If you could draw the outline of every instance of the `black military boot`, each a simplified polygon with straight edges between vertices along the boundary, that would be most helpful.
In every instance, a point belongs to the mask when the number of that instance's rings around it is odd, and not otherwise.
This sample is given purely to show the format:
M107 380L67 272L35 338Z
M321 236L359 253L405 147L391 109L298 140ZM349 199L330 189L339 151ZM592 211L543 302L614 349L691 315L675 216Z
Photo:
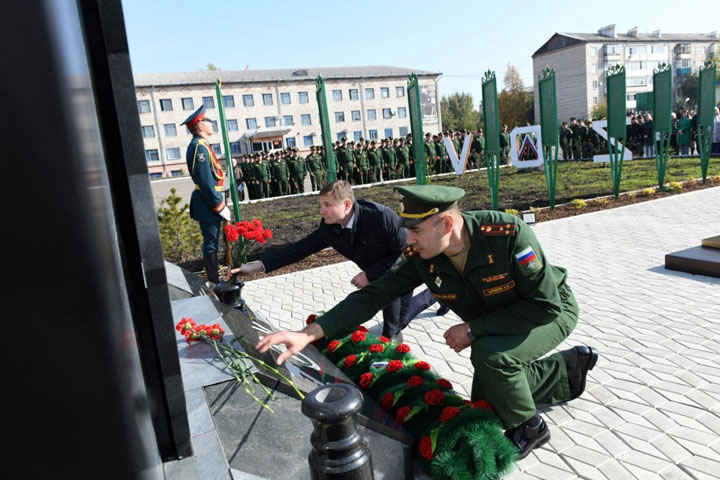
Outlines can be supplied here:
M584 391L586 384L586 378L590 369L591 371L597 362L599 354L596 348L585 346L576 346L574 348L560 352L564 359L565 359L570 390L571 400L580 396Z
M443 316L447 314L450 310L448 306L444 305L443 305L436 311L437 316Z
M540 415L536 412L534 416L520 425L514 428L505 431L505 434L518 449L517 459L519 460L524 458L529 454L531 450L547 442L550 438L550 433L546 424Z
M217 285L220 281L218 272L219 266L217 252L212 253L204 256L204 260L205 268L208 280Z

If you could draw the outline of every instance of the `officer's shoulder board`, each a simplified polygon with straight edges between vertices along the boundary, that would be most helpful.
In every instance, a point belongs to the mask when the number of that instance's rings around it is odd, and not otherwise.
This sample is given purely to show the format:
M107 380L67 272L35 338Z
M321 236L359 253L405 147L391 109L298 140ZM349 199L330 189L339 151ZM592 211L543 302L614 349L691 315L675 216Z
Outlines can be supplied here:
M416 253L415 249L410 246L403 249L401 254L390 268L390 271L394 272L398 270L401 266L408 262Z
M204 147L205 149L209 149L209 147L207 143L204 139L198 139L198 140L195 151L195 156L198 162L203 162L207 159L205 151L201 148L198 147Z
M480 226L480 231L489 236L516 236L516 229L517 225L513 223L485 223Z

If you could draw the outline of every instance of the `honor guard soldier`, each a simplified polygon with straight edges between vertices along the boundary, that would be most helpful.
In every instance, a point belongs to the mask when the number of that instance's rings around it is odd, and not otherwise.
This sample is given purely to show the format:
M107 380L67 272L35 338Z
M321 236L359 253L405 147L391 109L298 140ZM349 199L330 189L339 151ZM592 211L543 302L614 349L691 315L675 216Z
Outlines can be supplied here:
M416 186L394 187L403 197L399 213L408 231L407 244L414 249L400 257L382 277L348 297L301 331L274 333L263 338L256 347L263 353L273 344L284 343L288 348L278 359L278 363L303 349L308 343L324 336L336 338L368 320L387 303L425 283L435 297L457 314L463 321L444 332L445 343L456 352L471 347L470 360L474 368L471 399L489 401L506 430L506 435L516 447L519 458L524 458L534 448L548 441L551 433L536 408L570 400L581 395L585 388L587 373L597 363L598 353L594 348L582 346L545 356L569 336L577 323L579 309L567 280L567 271L549 262L531 228L514 215L493 211L460 212L458 202L466 192L456 186Z
M193 136L186 153L186 159L188 170L195 184L195 189L191 195L190 210L190 217L199 222L203 239L202 252L208 280L214 283L219 283L218 245L221 223L223 219L230 221L232 215L225 203L223 190L224 180L224 173L207 139L213 134L212 121L205 117L205 106L203 105L188 117L181 125L185 125Z

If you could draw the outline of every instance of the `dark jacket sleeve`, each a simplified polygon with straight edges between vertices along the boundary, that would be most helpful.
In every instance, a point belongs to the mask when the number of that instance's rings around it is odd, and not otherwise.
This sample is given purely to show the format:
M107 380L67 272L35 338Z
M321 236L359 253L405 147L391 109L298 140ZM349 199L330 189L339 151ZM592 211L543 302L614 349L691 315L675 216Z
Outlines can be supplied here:
M394 212L387 208L382 209L382 219L381 228L388 248L392 253L388 256L379 260L366 269L365 273L369 281L373 281L381 277L390 267L400 255L406 243L407 235L407 230L400 225L401 221L400 217Z
M300 260L329 246L321 231L322 226L303 239L282 248L263 257L262 260L266 273L291 264Z

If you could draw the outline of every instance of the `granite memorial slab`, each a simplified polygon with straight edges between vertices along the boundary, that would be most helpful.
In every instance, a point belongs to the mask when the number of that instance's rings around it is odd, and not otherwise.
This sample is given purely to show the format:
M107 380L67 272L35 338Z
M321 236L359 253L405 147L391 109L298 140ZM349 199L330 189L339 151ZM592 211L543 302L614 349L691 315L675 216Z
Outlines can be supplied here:
M170 301L202 295L210 295L212 292L208 286L206 281L186 270L165 260L164 264L168 286Z
M671 253L665 255L665 265L667 269L720 278L720 249L711 247L698 246Z

